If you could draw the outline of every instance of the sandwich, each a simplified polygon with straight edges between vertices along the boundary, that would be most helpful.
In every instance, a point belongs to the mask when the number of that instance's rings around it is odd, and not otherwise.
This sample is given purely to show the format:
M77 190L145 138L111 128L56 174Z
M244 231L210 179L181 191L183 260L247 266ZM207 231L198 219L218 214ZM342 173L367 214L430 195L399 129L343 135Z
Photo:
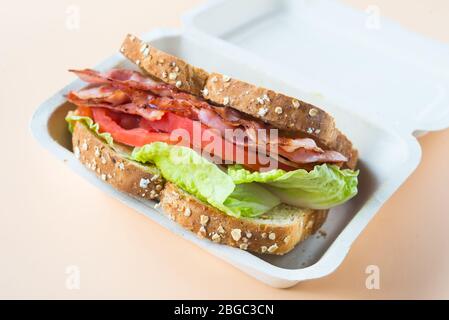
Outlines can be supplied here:
M67 93L67 100L75 106L66 117L72 137L74 155L101 179L115 188L143 201L153 200L167 217L200 237L221 245L226 245L261 254L283 255L321 228L331 208L343 204L357 194L358 174L357 165L358 153L348 138L336 128L333 117L318 107L296 98L291 97L218 73L211 73L156 48L132 35L127 35L119 51L135 65L133 69L117 68L102 72L90 69L70 70L86 83L85 88Z

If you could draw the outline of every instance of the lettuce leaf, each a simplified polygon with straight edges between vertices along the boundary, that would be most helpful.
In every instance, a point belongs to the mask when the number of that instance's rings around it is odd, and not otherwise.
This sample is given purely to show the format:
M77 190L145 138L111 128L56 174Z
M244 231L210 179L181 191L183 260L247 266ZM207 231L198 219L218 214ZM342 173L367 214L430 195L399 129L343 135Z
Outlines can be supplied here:
M187 192L232 216L239 217L255 217L264 213L280 203L279 198L258 184L252 183L236 186L231 177L221 170L218 166L204 158L192 149L179 146L174 146L161 142L155 142L133 150L131 159L144 163L151 162L156 165L165 179L175 184L179 187Z
M68 123L68 127L70 132L73 133L73 129L76 122L79 121L84 123L91 130L98 136L104 140L109 146L113 146L113 139L110 133L105 133L107 132L101 133L99 131L99 124L94 122L90 117L77 115L72 111L70 111L65 118L65 119Z
M222 210L226 212L230 211L232 216L252 217L256 217L266 212L281 203L280 198L276 196L265 188L256 183L252 183L246 184L235 185L235 189L233 191L225 201L223 205L227 208Z
M241 184L258 182L267 186L269 190L280 198L285 203L297 206L315 209L327 209L343 203L353 197L357 194L358 176L359 172L347 169L343 170L334 165L323 164L315 166L311 172L301 169L288 172L280 169L273 170L266 172L251 172L238 165L228 167L228 174L236 184Z

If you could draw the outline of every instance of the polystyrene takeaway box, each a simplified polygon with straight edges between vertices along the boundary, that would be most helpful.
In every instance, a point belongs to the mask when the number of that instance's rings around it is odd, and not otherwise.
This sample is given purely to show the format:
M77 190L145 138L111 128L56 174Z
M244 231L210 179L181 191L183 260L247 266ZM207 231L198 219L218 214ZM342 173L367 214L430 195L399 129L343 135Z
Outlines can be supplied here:
M442 129L449 126L449 76L449 47L408 32L391 22L381 20L381 30L366 29L364 24L365 14L342 6L334 1L211 1L184 17L185 31L159 29L142 37L156 46L210 71L216 71L291 95L321 106L335 117L339 128L348 135L360 152L360 183L358 196L342 206L332 209L322 229L328 235L311 237L284 256L255 255L248 252L203 240L180 227L153 208L155 202L138 200L117 191L99 179L76 160L71 151L70 135L63 117L72 106L65 101L64 94L71 90L81 88L84 84L78 80L64 88L40 106L34 115L31 123L32 131L39 141L61 159L65 159L69 166L92 183L160 224L265 283L277 287L289 287L303 280L317 278L331 273L345 257L352 243L382 205L415 169L420 159L421 149L412 132ZM118 66L133 67L119 53L99 64L96 69L103 70Z

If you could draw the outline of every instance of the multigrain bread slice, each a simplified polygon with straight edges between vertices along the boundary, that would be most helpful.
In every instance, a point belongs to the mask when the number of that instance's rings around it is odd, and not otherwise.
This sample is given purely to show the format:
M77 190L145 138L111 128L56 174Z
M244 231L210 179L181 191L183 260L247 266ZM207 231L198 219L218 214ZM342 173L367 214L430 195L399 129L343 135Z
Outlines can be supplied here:
M322 210L302 209L284 204L279 205L258 218L237 218L223 214L222 212L178 188L173 183L167 183L161 194L161 206L170 219L175 221L186 229L190 230L202 238L206 238L214 242L258 253L282 255L292 250L296 245L318 230L324 222L327 216L328 210Z
M204 87L209 76L209 73L202 69L191 65L181 59L171 55L149 45L132 35L128 35L119 51L126 56L138 66L142 68L146 73L166 83L176 86L181 90L191 93L198 96L202 96L201 91Z
M74 154L85 166L91 170L101 179L119 190L136 198L150 200L160 200L161 207L168 217L199 236L215 242L254 252L261 253L282 255L293 249L297 243L301 242L316 231L324 222L327 216L327 210L321 210L303 209L283 204L276 207L259 218L238 218L232 217L186 193L175 185L164 180L155 166L141 164L127 159L122 155L131 151L124 146L114 143L114 149L109 146L82 122L76 122L73 129L72 141Z
M115 143L114 148L121 148L120 153L110 147L100 138L84 124L80 122L76 122L73 129L72 141L74 154L85 166L94 172L100 178L119 190L141 199L154 200L159 200L165 181L161 176L159 171L155 166L145 165L127 159L121 155L129 150Z
M154 47L132 35L128 35L125 39L120 50L127 58L135 63L149 75L166 83L174 85L181 90L200 96L213 103L231 107L261 120L279 129L300 133L305 136L315 139L318 144L326 148L340 152L348 158L347 167L353 169L357 166L358 153L348 138L337 129L333 117L321 109L304 101L251 84L217 73L211 73L191 65L179 58L164 52Z

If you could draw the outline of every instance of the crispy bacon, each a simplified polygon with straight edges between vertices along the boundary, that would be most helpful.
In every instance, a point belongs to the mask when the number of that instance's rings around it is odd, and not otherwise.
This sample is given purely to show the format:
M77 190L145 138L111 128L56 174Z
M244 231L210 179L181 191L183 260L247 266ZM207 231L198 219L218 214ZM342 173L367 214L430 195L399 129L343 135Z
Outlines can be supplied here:
M95 84L99 85L104 84L109 84L115 86L120 86L120 85L134 89L146 91L150 91L161 96L170 96L175 89L174 87L154 80L144 76L138 72L126 69L113 69L105 73L101 73L97 71L90 69L77 70L71 69L69 71L74 73L82 80L91 84Z
M219 114L222 119L230 125L234 126L238 126L242 124L241 122L244 117L245 117L243 114L236 110L229 107L220 107L214 106L213 109L215 113Z
M265 125L256 123L253 119L251 123L245 118L244 132L236 131L232 138L234 143L254 149L263 147L273 155L280 155L295 163L321 163L325 162L336 163L347 161L347 158L335 151L325 151L318 147L314 140L310 138L290 138L277 136L273 137L270 134L269 127ZM216 113L206 109L202 109L199 115L199 120L209 126L218 129L226 138L225 129L236 129L229 121L236 121L237 117L237 113L229 110L230 108L226 107L224 108L215 108L214 110L220 109L220 114L226 118L226 121Z
M197 114L199 110L195 108L193 108L191 103L187 100L179 99L175 99L170 97L162 96L156 96L143 91L132 90L128 89L123 89L127 93L130 98L132 102L141 108L146 108L164 111L168 111L188 118L193 120L197 120Z
M269 132L257 131L253 129L247 129L246 132L252 141L258 146L264 146L272 153L278 154L293 162L302 164L307 163L335 163L346 162L347 158L338 152L334 151L325 151L318 147L313 139L307 138L295 138L277 137L271 137Z
M271 128L266 124L260 121L229 107L222 107L211 105L203 99L187 93L181 92L175 87L144 76L138 72L124 69L113 69L104 73L89 69L82 70L69 70L91 85L77 92L70 92L67 97L72 103L89 107L100 107L140 116L151 121L160 120L166 111L194 120L198 120L209 127L217 129L226 138L226 130L233 130L232 143L252 149L258 149L262 148L280 160L290 164L333 163L347 162L347 158L338 152L324 150L318 146L312 138L293 138L278 136L272 137L269 132Z
M232 130L236 127L232 125L231 125L224 121L223 120L218 114L213 111L209 109L201 109L198 113L198 120L202 122L204 124L212 128L219 130L223 137L225 134L226 130Z
M164 114L164 112L160 110L144 108L139 107L131 102L120 104L112 104L105 100L103 101L99 98L85 99L81 99L75 92L71 92L67 95L67 99L71 102L79 106L89 107L96 108L104 108L120 112L134 115L138 115L146 119L151 121L160 120Z
M128 103L126 104L119 105L112 108L114 111L118 111L120 112L134 115L138 115L150 121L155 121L160 120L165 113L164 111L152 109L142 108L138 106L133 103Z
M99 102L103 102L108 103L112 105L118 105L130 102L129 96L122 91L113 87L109 85L99 85L101 86L88 87L76 92L77 91L73 91L68 94L74 99L77 99L81 101Z
M105 73L101 73L91 69L78 70L70 69L69 71L74 73L82 80L88 83L100 85L103 84L109 84L115 87L122 89L126 88L152 92L152 93L162 97L169 97L182 100L189 100L196 108L204 108L209 106L209 104L195 96L184 92L180 92L177 88L171 85L159 82L143 75L136 71L125 69L113 69Z
M327 150L322 152L322 153L302 148L300 148L292 152L286 152L280 151L279 154L294 162L299 163L335 163L346 162L347 158L338 152L334 151Z
M107 85L102 85L98 86L89 86L78 91L72 91L72 93L81 99L102 99L107 98L113 94L116 89L114 87Z

